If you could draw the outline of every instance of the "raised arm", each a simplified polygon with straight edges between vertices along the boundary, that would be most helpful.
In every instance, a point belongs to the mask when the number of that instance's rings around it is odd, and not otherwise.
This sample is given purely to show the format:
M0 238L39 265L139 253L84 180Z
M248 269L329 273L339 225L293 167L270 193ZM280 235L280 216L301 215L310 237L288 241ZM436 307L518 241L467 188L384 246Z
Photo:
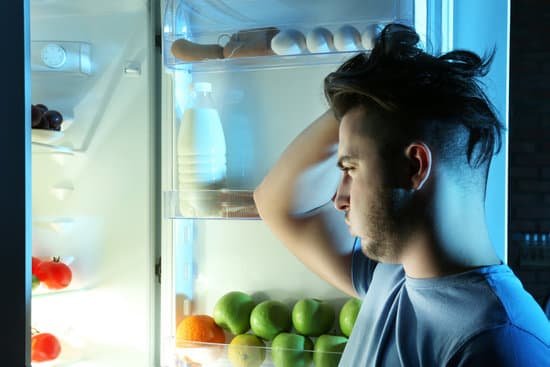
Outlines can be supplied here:
M337 212L328 196L325 205L315 210L302 214L295 213L295 208L301 176L309 169L329 159L335 152L338 141L338 123L330 109L318 118L291 143L254 193L254 197L260 216L273 232L300 261L326 281L351 296L357 296L352 286L351 275L351 253L353 241L346 228L343 214ZM316 190L320 187L310 186L308 190ZM336 169L335 165L331 168Z

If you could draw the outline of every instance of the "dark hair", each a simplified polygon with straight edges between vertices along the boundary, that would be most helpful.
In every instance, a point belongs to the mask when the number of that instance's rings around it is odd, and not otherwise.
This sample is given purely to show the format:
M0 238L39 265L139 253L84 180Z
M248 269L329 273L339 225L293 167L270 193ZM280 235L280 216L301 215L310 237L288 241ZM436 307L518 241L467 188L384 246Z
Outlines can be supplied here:
M497 118L492 105L481 88L479 78L487 74L494 55L494 51L487 57L481 58L474 53L462 50L452 51L437 57L424 52L418 45L419 36L412 28L399 24L389 24L380 33L370 55L361 53L352 58L326 77L324 86L325 94L338 120L351 109L361 105L373 107L399 124L398 128L409 137L423 138L415 135L422 131L426 134L426 126L430 125L437 131L452 131L461 125L469 131L466 151L468 163L472 164L472 157L475 146L479 144L479 154L473 163L475 168L490 160L492 155L500 150L502 143L501 133L504 128ZM440 135L437 139L445 139L447 135ZM449 143L444 141L438 141L442 145Z

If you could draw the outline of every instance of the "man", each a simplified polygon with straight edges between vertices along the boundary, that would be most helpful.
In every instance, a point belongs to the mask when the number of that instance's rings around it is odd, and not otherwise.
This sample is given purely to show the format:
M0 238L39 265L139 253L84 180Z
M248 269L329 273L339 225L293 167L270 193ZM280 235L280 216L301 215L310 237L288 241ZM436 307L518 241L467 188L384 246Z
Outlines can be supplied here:
M271 229L302 262L340 290L362 299L362 306L340 363L343 367L382 366L550 366L550 326L542 311L511 271L496 255L489 238L484 215L485 190L491 156L500 148L502 127L485 95L479 87L477 78L486 74L490 63L467 51L455 51L435 58L417 47L418 35L405 25L391 24L382 31L370 56L361 54L348 61L325 79L325 93L332 108L315 121L292 142L255 192L254 196L260 215ZM301 173L331 157L335 144L342 176L333 200L336 208L344 214L344 221L328 205L299 216L292 212ZM341 230L345 223L356 240L355 247L346 251L346 237Z

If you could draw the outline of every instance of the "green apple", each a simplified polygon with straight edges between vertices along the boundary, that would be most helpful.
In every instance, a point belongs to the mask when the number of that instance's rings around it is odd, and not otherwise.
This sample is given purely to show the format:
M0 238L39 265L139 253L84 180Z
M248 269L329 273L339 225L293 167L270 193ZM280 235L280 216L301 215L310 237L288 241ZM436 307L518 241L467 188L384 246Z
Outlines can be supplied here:
M318 337L315 343L313 358L315 367L337 367L348 339L344 336L340 336L324 334Z
M358 314L361 306L361 301L356 298L350 298L343 306L340 311L339 316L339 325L341 330L344 335L348 337L350 336Z
M298 301L294 306L292 312L292 320L294 327L298 333L309 336L318 336L328 332L334 324L335 318L335 312L332 306L327 302L316 299L307 298Z
M309 337L292 333L280 333L273 339L271 347L272 359L275 367L305 367L311 365L312 357L313 343Z
M268 300L260 303L253 308L250 317L250 325L253 333L258 336L266 340L273 340L277 334L285 331L289 331L291 326L290 311L288 307L280 301Z
M235 335L244 333L250 329L250 314L255 305L255 303L250 295L243 292L234 291L226 294L220 298L214 306L213 316L217 325Z

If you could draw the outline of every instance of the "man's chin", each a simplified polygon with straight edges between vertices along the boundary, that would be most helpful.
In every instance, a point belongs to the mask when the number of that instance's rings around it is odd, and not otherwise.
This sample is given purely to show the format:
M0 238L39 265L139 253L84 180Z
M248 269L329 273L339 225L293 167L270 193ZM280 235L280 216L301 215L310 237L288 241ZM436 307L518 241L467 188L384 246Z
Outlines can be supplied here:
M395 264L400 264L399 260L388 248L386 244L375 242L369 239L365 239L361 238L361 247L363 254L372 260L376 261L380 263Z

